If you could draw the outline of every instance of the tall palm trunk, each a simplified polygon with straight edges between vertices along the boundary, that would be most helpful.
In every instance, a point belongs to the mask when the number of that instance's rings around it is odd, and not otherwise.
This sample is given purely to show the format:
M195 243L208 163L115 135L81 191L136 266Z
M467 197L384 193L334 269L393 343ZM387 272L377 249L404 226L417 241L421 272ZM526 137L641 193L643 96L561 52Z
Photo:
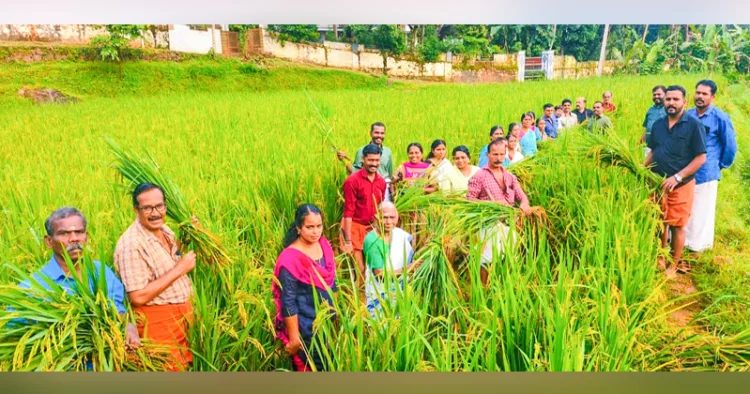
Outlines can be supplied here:
M609 24L605 24L605 27L602 42L599 62L597 70L597 76L602 76L603 68L606 57L606 50L608 37L610 26Z

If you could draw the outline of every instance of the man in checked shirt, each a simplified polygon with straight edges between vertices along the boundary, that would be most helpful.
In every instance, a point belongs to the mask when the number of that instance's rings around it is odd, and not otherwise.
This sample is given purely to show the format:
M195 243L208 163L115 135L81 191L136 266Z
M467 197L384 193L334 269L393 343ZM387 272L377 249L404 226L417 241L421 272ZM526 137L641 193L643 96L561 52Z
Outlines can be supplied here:
M494 201L500 204L513 207L517 201L523 213L527 215L531 212L529 202L516 177L502 167L507 151L507 139L500 138L491 142L488 148L489 164L479 171L469 180L467 198L471 200L488 201ZM481 231L480 237L484 240L485 244L481 260L481 280L485 287L488 281L488 275L487 266L492 262L493 254L493 247L497 248L498 253L504 253L503 245L507 238L510 231L509 227L500 222L494 227L487 230Z
M171 348L172 357L170 371L186 370L192 360L187 336L189 326L192 322L192 307L190 303L193 292L193 285L187 274L195 268L195 254L191 251L180 257L179 246L172 231L164 222L167 210L163 190L159 186L149 183L144 183L137 186L132 195L136 219L120 238L115 249L114 262L135 313L140 316L137 327L141 338L148 338L155 343L167 345Z

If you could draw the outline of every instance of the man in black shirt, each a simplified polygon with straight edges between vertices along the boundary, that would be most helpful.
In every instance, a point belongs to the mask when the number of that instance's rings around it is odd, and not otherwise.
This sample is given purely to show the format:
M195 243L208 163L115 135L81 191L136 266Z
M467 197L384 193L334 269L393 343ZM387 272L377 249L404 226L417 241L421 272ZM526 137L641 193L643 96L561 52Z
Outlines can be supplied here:
M578 97L576 100L576 110L571 112L576 116L578 120L578 125L583 124L583 122L592 117L594 114L592 110L586 108L586 99L583 97Z
M662 247L666 247L670 229L672 237L672 255L674 264L679 264L685 241L685 231L683 227L687 225L692 209L695 184L694 175L706 161L705 129L697 118L684 113L686 102L686 93L684 87L672 85L666 89L665 104L667 116L654 122L648 146L651 150L646 159L644 166L648 167L653 164L652 171L666 178L661 185L664 193L661 203L665 222L665 227L662 237ZM659 258L659 268L664 268L668 278L674 278L676 271L676 266L672 264L667 268L663 258Z

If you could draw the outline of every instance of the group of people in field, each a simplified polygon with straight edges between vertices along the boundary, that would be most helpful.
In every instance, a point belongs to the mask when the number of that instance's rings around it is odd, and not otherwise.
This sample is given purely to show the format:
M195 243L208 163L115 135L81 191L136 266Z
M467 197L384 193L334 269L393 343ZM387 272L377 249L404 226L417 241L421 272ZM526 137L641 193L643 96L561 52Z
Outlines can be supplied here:
M536 153L538 141L556 139L565 129L581 125L593 132L607 133L613 123L606 114L617 110L609 91L589 110L583 97L576 100L576 110L571 111L571 100L565 99L560 106L544 105L544 115L538 119L533 112L527 112L505 132L499 125L490 128L490 142L481 149L474 167L469 149L461 145L452 150L453 164L447 157L447 143L442 140L434 140L425 159L421 145L415 141L407 147L408 160L394 169L391 150L384 145L386 127L380 121L370 126L370 143L358 149L353 162L343 151L336 154L350 172L343 185L344 206L339 242L340 250L355 257L368 312L377 320L386 304L394 301L392 286L402 286L402 274L415 270L421 262L414 261L415 247L413 235L399 227L399 213L392 201L399 187L413 186L417 179L423 179L424 193L440 192L519 208L525 215L530 213L529 199L508 166ZM659 258L658 265L669 276L691 269L681 258L684 246L699 252L713 247L716 203L721 170L730 167L738 150L730 117L713 104L718 88L712 80L702 80L695 85L694 108L687 110L687 94L682 86L655 86L652 91L653 104L644 116L645 165L664 177L662 207L665 227L661 240L665 248L671 236L672 264L667 268L665 258ZM187 332L192 320L193 285L188 275L196 265L194 252L183 254L173 231L164 223L168 207L161 186L145 182L132 191L134 220L118 240L113 257L116 272L105 266L107 295L120 313L126 314L126 301L141 318L127 326L126 345L137 347L143 337L172 347L170 370L184 370L192 361ZM277 312L274 322L277 336L298 371L326 369L319 352L314 352L316 301L333 303L331 295L337 291L335 252L324 234L325 223L320 209L307 203L298 208L274 267L273 297ZM38 284L48 289L50 280L74 295L75 290L66 256L77 271L88 236L86 217L77 208L65 207L54 211L45 222L45 244L53 251L50 261L32 276ZM498 221L497 225L482 232L481 281L488 284L488 266L503 259L505 242L514 243L509 227ZM29 281L20 286L30 288Z
M490 142L480 150L477 166L472 165L470 150L461 144L452 150L453 164L447 157L447 143L440 139L433 141L426 159L421 145L417 141L409 144L406 152L409 160L394 169L391 150L384 145L386 127L378 121L370 126L370 143L359 148L352 164L346 152L337 152L338 158L345 162L349 175L343 185L344 206L339 243L342 252L355 255L360 276L364 280L366 309L377 320L385 304L395 301L384 277L386 272L398 278L404 273L415 270L421 262L414 260L414 236L398 227L399 212L391 201L399 186L413 186L417 179L425 179L424 193L442 192L453 195L464 195L469 200L492 201L508 206L517 206L525 215L530 213L529 200L515 176L506 168L537 152L537 141L556 139L565 129L580 125L592 132L608 134L614 123L606 114L618 111L610 92L605 92L592 110L586 109L586 98L577 98L575 111L571 111L571 100L565 99L560 106L544 105L544 115L538 119L533 112L523 113L520 123L509 124L507 134L499 125L490 128ZM713 247L716 199L721 170L730 167L738 150L730 117L712 104L718 89L712 80L701 80L695 85L694 108L687 110L687 91L681 86L657 86L652 89L653 104L644 116L642 142L646 144L644 165L665 178L661 186L664 192L661 202L664 224L661 240L664 248L671 236L672 264L667 267L665 258L660 257L656 265L671 279L678 271L687 272L692 268L680 258L685 245L697 253ZM335 264L331 264L334 253L331 245L322 234L323 219L319 209L312 205L304 205L297 210L294 224L287 235L284 250L278 258L275 274L283 285L273 287L279 315L276 319L278 335L299 371L325 368L320 357L311 347L314 337L312 326L316 318L313 293L330 303L329 291L335 291ZM480 260L482 285L488 282L488 265L503 258L505 242L515 243L508 226L498 221L494 227L482 231L483 252Z

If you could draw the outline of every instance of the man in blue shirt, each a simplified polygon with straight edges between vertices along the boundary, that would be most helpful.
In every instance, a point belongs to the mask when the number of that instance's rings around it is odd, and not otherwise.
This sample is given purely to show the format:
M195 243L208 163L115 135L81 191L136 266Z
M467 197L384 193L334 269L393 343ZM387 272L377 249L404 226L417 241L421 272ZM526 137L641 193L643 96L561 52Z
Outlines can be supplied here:
M544 115L545 127L544 131L547 136L552 139L556 139L558 134L558 128L557 119L554 113L555 110L553 104L549 103L544 105L543 109L544 111Z
M643 144L644 142L648 143L650 137L651 129L655 121L666 116L666 112L664 106L664 100L666 92L666 87L662 85L657 85L652 90L652 99L654 104L648 109L643 122L644 131L640 143ZM645 146L645 154L648 155L650 149Z
M697 83L694 97L695 107L687 111L687 114L697 117L705 127L707 156L706 162L698 171L695 176L696 182L694 202L694 210L686 229L686 245L691 251L700 252L712 248L714 240L715 215L718 189L718 183L721 178L721 170L731 167L738 150L733 125L728 115L713 105L717 88L716 82L709 80L703 80Z
M48 248L52 249L53 255L47 264L32 276L35 282L46 290L51 290L48 280L58 285L71 295L75 295L75 282L65 261L66 252L72 264L79 274L81 267L78 263L82 256L84 247L88 239L86 218L78 209L71 207L64 207L53 212L45 223L46 234L44 239ZM124 286L110 267L105 266L105 277L107 288L107 297L115 306L118 312L123 315L127 312L124 304ZM126 344L133 347L141 346L136 326L129 322L126 331ZM99 275L101 267L101 262L95 260L94 265L96 269L95 275ZM27 280L18 284L22 288L31 288L31 284ZM95 284L92 280L91 287Z

